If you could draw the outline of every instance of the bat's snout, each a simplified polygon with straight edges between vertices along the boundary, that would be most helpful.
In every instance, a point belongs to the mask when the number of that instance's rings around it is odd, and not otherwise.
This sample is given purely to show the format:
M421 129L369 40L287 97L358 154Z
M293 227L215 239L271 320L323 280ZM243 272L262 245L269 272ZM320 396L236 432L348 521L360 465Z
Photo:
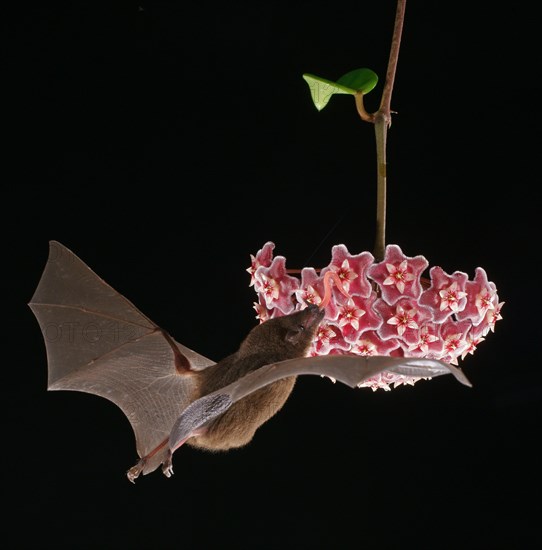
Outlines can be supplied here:
M306 316L306 323L308 328L313 328L319 325L324 317L325 313L325 309L321 309L317 306L313 304L309 304L308 307L303 310Z

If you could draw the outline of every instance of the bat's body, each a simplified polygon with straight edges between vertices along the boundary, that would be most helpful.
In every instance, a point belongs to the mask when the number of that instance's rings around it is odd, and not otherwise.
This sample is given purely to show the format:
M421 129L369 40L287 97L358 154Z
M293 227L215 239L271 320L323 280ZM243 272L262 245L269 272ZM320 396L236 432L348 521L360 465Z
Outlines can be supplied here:
M290 395L299 374L324 375L353 387L383 371L428 378L450 373L465 385L471 385L459 369L440 361L420 358L365 357L354 355L306 357L324 312L311 305L290 315L271 319L252 328L235 353L216 363L179 343L139 311L134 305L108 285L70 251L58 242L51 241L48 262L30 304L43 332L47 350L49 390L75 390L94 394L111 400L123 410L135 433L139 462L127 472L131 482L141 473L146 474L161 466L167 476L172 474L172 453L184 443L210 451L225 450L242 446L250 442L258 428L280 410Z
M253 328L242 343L238 351L217 363L196 374L199 381L197 399L221 389L263 366L289 359L304 357L307 353L324 312L315 306L311 306L292 315L272 319ZM225 450L245 445L252 439L257 428L279 411L287 400L295 384L295 377L291 376L269 384L251 393L231 406L227 411L209 423L199 436L188 439L188 444L210 450Z

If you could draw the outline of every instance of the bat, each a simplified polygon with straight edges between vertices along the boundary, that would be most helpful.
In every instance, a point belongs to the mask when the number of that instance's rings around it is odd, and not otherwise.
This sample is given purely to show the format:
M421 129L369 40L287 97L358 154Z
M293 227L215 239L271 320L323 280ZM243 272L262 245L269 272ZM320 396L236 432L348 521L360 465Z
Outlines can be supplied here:
M248 445L259 427L279 411L290 396L298 375L317 375L330 378L354 388L380 372L387 371L408 376L430 378L450 373L461 383L470 387L471 383L460 369L444 362L426 358L348 355L309 356L308 351L325 311L311 303L288 315L270 319L253 327L234 353L216 362L183 345L141 312L127 299L104 281L70 250L57 241L49 241L49 257L29 305L39 324L46 348L48 374L47 390L71 390L97 395L112 401L124 412L134 432L139 460L126 473L132 483L141 474L146 475L160 467L167 478L173 474L172 457L175 450L185 444L208 451L224 451Z

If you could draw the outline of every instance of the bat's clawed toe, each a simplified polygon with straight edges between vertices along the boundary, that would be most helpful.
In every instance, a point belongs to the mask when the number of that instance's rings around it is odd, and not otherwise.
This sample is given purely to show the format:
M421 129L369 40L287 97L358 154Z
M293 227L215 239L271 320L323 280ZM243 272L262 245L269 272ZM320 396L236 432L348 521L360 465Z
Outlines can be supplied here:
M145 466L145 460L142 458L131 468L126 473L127 477L130 482L135 483L135 481L143 471Z
M166 460L163 462L162 467L162 471L165 476L169 478L173 475L172 456L171 450L170 452L169 450Z
M135 481L144 470L147 465L147 461L145 457L143 457L132 467L126 472L127 477L130 482L135 483ZM162 470L165 476L169 478L173 475L172 456L172 452L168 450L167 456L162 465Z

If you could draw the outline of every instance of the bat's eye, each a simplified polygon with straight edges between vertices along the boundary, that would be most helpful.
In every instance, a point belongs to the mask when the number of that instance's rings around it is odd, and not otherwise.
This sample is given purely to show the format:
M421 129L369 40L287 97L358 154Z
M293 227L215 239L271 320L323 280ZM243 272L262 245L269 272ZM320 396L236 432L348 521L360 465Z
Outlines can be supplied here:
M305 329L305 325L301 324L297 324L289 330L286 332L285 340L293 344L293 345L297 345L305 339L304 334Z

